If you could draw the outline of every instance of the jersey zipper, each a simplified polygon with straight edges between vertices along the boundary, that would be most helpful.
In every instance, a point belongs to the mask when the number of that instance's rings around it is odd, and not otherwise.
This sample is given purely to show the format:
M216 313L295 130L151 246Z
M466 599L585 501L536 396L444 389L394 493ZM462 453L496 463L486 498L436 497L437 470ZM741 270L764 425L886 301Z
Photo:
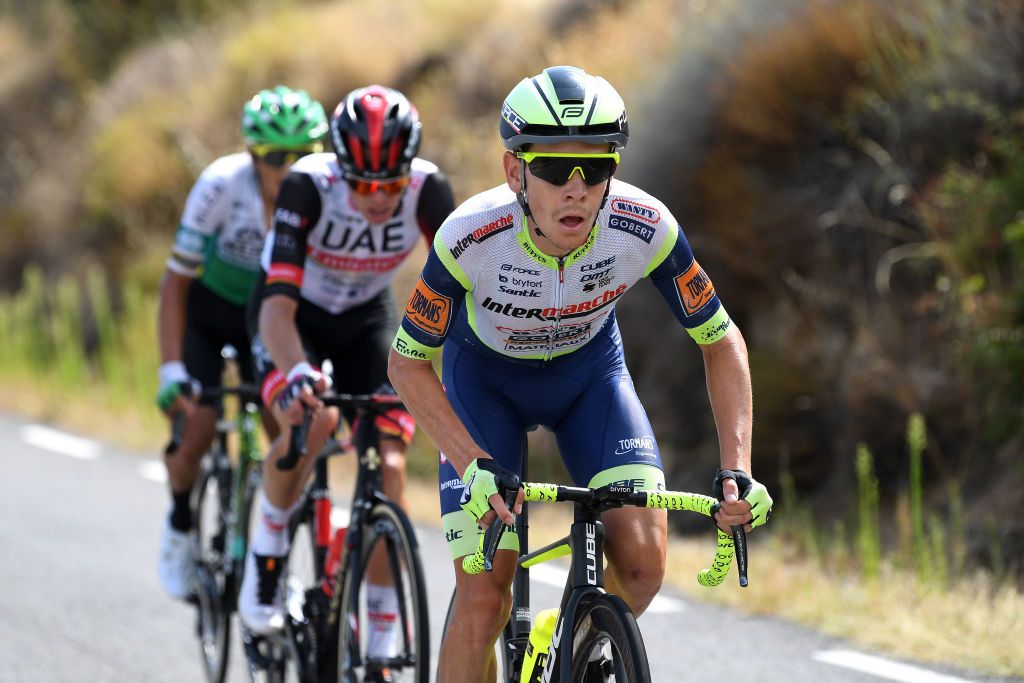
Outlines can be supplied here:
M562 292L564 284L564 257L557 257L558 269L558 281L555 288L555 306L556 312L554 325L549 338L549 344L546 356L544 361L549 361L552 359L559 328L562 310Z

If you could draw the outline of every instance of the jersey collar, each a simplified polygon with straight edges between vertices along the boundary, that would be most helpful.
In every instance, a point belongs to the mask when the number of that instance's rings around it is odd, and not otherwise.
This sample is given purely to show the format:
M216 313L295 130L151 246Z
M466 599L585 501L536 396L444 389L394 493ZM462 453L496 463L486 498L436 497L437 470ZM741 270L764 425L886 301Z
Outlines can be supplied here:
M533 241L530 233L527 216L523 216L521 229L516 236L517 242L524 252L533 260L541 265L554 270L558 269L560 260L563 268L567 268L587 254L595 242L599 231L599 226L595 223L585 243L571 252L561 259L547 254L540 250Z

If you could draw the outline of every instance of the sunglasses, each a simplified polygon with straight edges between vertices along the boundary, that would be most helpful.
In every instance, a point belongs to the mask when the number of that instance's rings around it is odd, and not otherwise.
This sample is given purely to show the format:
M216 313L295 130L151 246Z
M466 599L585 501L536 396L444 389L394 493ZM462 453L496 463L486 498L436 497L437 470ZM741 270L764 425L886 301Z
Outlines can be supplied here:
M318 143L308 145L288 148L284 148L267 145L255 145L249 148L253 155L269 166L277 168L292 164L299 159L312 153L322 152L322 145Z
M587 154L536 152L517 152L516 157L525 161L534 176L554 185L559 186L566 184L577 171L588 186L593 186L605 181L612 177L620 160L619 154L614 152L607 153Z
M346 181L352 191L357 194L367 196L382 192L389 196L394 196L403 192L409 183L409 177L405 176L397 179L381 180L368 180L355 177L347 177Z

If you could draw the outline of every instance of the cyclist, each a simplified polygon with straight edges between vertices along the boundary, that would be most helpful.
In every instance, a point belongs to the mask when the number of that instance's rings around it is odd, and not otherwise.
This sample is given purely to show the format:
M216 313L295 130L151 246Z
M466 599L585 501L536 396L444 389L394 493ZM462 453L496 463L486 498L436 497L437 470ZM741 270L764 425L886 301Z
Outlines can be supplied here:
M617 299L648 275L702 352L720 439L724 502L718 525L763 524L770 501L763 486L754 482L747 500L739 501L735 478L748 481L752 408L749 372L744 340L720 302L710 279L694 258L684 234L663 203L638 188L612 178L629 135L623 100L610 84L575 67L557 66L515 85L504 102L499 123L507 184L473 196L453 213L439 231L391 348L388 373L404 402L441 451L439 477L443 521L456 572L456 609L441 650L440 677L445 682L494 680L493 645L509 615L515 553L498 551L494 572L473 577L462 572L461 558L476 551L480 527L498 516L511 525L523 497L509 511L496 491L520 465L523 434L539 424L554 430L563 459L576 485L597 486L624 481L647 490L665 486L658 446L625 364L614 308ZM636 614L641 614L661 587L667 539L667 512L626 507L605 513L608 591L622 595ZM436 378L429 361L443 346L442 380ZM500 548L513 551L519 546L514 534L505 533Z
M446 176L434 164L416 156L422 136L418 112L400 91L375 85L352 91L342 100L331 117L330 134L335 154L312 155L298 162L280 190L273 229L263 249L264 282L253 291L250 324L254 329L253 352L266 406L270 405L282 431L266 458L262 521L254 530L240 600L240 615L256 633L270 633L283 627L283 612L277 587L288 545L287 524L313 466L313 457L305 458L294 471L282 472L274 465L287 451L291 426L300 423L304 406L317 409L308 440L308 450L315 454L338 423L337 410L320 408L315 395L328 387L316 364L331 359L337 390L365 394L386 386L387 353L397 323L389 285L423 233L429 241L454 207L454 197ZM390 419L380 420L383 487L386 496L402 504L405 474L404 453L416 426L405 411L394 411ZM367 599L378 606L371 616L370 654L386 656L393 643L397 597L386 583L374 584L375 570L371 564Z
M229 343L239 351L238 363L243 379L251 382L253 374L244 317L246 301L259 270L259 254L271 220L275 198L292 162L305 155L320 150L328 125L323 107L305 92L280 86L256 93L242 108L241 128L247 151L219 158L203 171L189 194L170 258L160 285L158 327L161 361L157 404L170 416L184 409L188 416L181 445L165 458L173 503L162 536L158 573L164 589L174 598L187 598L191 589L192 563L187 535L193 524L189 502L191 489L198 475L200 459L212 441L217 413L214 401L201 400L197 406L183 389L193 385L219 387L223 365L220 349Z

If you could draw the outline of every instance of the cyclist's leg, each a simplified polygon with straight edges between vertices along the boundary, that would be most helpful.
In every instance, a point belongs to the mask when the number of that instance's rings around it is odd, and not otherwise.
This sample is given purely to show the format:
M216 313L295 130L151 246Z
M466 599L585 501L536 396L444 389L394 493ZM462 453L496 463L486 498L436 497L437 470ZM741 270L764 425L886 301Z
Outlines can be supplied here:
M590 372L592 381L557 427L558 443L570 473L578 485L599 486L628 479L638 489L665 488L659 450L650 423L637 395L620 352L609 356ZM605 578L607 591L621 595L637 616L645 610L660 588L664 573L667 538L667 511L629 507L606 511L602 517L606 530L605 552L608 562ZM609 335L609 343L615 348L618 334Z
M496 553L494 571L478 575L467 575L461 568L462 557L476 551L481 528L458 506L463 484L455 470L442 454L440 458L439 475L442 518L456 573L456 597L451 624L442 644L439 662L439 680L449 681L495 681L495 659L494 644L509 616L512 598L510 588L518 556L518 540L514 533L506 532ZM454 410L478 444L504 467L514 471L520 471L523 424L518 414L498 388L507 383L502 374L515 375L515 368L468 354L449 341L445 347L442 367L447 396Z
M304 486L312 471L315 460L312 456L304 457L292 471L280 471L276 464L288 451L292 427L275 401L285 382L284 374L275 367L255 327L251 305L249 330L253 333L251 348L256 377L261 384L263 403L268 406L279 428L279 435L271 444L263 464L263 494L260 501L261 512L260 519L250 530L250 541L239 599L239 613L245 623L257 633L272 633L283 628L284 616L277 586L290 546L288 530L291 517L300 503ZM337 424L338 412L334 407L319 410L311 423L307 443L310 455L318 452ZM252 296L259 296L259 286Z

